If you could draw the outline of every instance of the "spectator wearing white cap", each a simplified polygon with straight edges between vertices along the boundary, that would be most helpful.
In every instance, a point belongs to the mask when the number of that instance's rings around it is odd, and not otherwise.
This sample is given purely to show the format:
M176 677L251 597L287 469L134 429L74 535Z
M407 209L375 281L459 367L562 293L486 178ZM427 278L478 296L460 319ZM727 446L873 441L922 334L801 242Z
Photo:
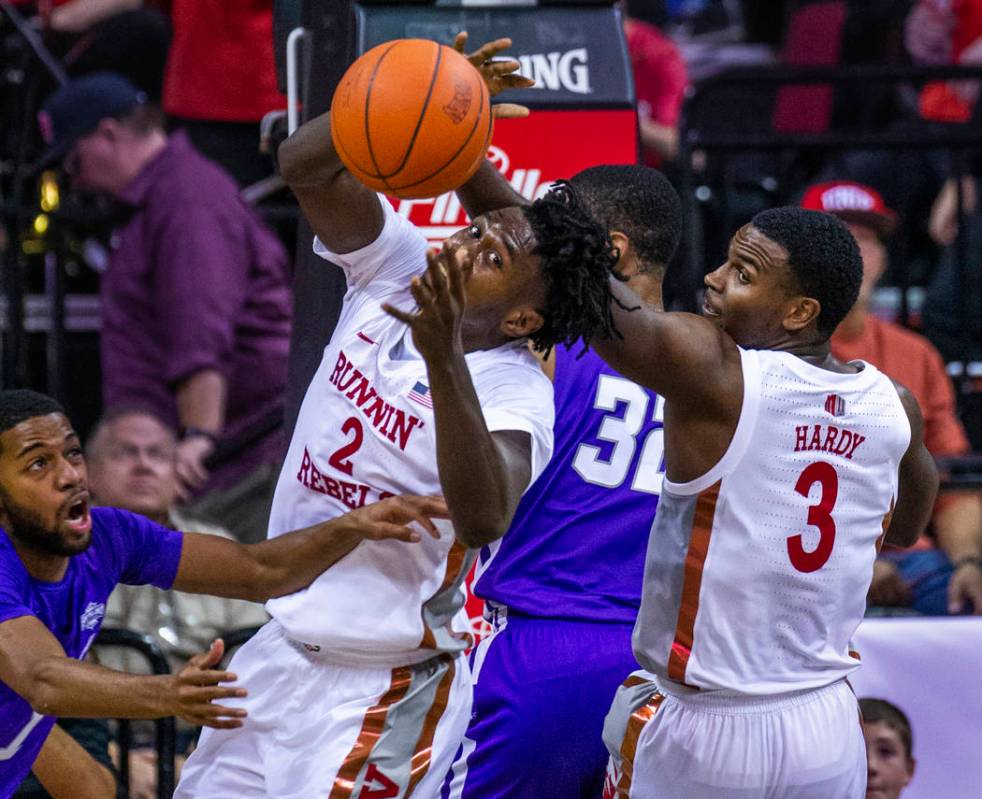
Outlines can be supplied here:
M871 296L888 263L884 240L894 232L899 219L874 188L850 181L832 181L811 186L802 197L801 207L833 214L845 221L859 245L865 271L857 302L831 338L833 356L844 361L861 359L869 362L914 393L924 415L924 443L935 458L967 454L969 443L956 413L954 395L941 355L926 338L897 324L880 319L870 312ZM976 492L940 492L932 519L933 540L924 535L910 551L885 553L876 561L869 599L874 605L907 606L926 614L963 613L982 615L982 497Z

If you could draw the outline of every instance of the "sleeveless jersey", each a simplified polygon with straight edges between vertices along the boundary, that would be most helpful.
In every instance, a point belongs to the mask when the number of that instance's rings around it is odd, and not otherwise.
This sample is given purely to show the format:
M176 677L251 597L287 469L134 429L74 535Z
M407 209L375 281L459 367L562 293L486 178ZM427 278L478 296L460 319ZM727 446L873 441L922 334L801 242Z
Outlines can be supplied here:
M910 442L910 425L894 384L875 367L859 361L863 371L853 374L832 373L785 352L741 350L745 392L739 422L730 446L718 464L702 477L680 485L666 479L648 545L641 610L632 641L639 663L659 677L692 687L757 695L820 687L845 677L859 665L848 643L863 617L873 564L897 496L899 463Z
M426 240L384 200L385 226L377 241L353 253L332 254L316 239L313 250L345 270L348 286L339 322L305 396L273 500L268 536L308 526L393 494L440 495L432 403L425 363L413 344L409 328L380 309L383 301L406 310L415 306L408 287L411 277L425 270ZM457 543L449 521L437 520L439 541L421 529L421 542L364 541L299 593L271 600L265 607L292 638L321 649L336 662L347 665L395 666L420 662L440 651L458 652L469 646L463 580L476 554ZM553 415L552 386L522 342L465 356L489 431L522 430L531 436L533 481L551 456Z
M618 374L591 350L578 358L582 346L556 348L555 378L556 442L554 457L523 498L508 532L501 541L482 551L475 591L476 595L528 615L579 620L634 623L640 603L645 544L658 501L664 469L663 458L662 399Z

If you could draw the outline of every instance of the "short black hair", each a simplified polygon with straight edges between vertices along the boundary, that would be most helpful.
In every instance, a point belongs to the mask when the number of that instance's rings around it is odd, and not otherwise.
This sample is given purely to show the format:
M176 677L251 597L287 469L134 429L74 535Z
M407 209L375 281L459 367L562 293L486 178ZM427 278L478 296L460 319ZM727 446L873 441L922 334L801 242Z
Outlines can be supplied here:
M581 338L586 345L593 337L608 338L619 336L614 324L611 304L614 300L610 287L611 276L622 279L615 271L617 258L605 229L591 216L573 186L566 181L558 181L546 195L522 209L536 239L535 254L539 257L547 294L543 326L529 337L537 350L549 352L557 343L570 346Z
M751 224L767 237L784 248L788 255L789 265L801 291L819 301L821 310L817 323L819 333L828 338L854 305L858 296L863 273L863 265L857 243L843 222L830 214L789 206L762 211L753 217Z
M663 272L678 247L682 229L681 201L675 189L662 173L653 168L637 165L601 165L586 169L573 176L571 181L592 215L609 231L620 231L627 235L640 261L640 272Z
M44 394L28 389L11 389L0 391L0 435L25 421L29 419L54 413L66 414L63 407L54 399Z
M864 723L874 723L883 722L899 736L903 745L907 759L912 759L912 732L909 720L905 713L893 704L885 700L876 698L863 698L858 701Z

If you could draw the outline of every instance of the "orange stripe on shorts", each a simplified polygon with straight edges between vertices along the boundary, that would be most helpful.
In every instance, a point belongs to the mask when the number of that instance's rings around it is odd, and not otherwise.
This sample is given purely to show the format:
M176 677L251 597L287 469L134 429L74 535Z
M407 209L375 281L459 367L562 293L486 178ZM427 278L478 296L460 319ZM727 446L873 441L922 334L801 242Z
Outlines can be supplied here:
M447 670L440 682L432 705L425 718L421 734L414 751L411 761L411 774L405 797L408 799L413 793L417 785L427 772L431 764L432 754L432 746L437 726L448 705L451 688L455 677L456 665L453 659L446 655L448 662Z
M630 790L633 777L634 761L640 735L644 727L655 715L664 699L663 695L659 693L654 695L648 703L634 712L629 719L620 751L621 759L621 775L617 785L617 796L623 799L627 799L630 795Z
M668 677L684 684L687 665L693 645L695 620L698 612L702 573L708 551L720 486L719 481L698 495L685 563L682 591L674 641L669 656Z
M355 743L338 772L329 799L350 799L355 786L355 781L381 736L389 709L405 695L411 685L412 671L407 666L393 669L389 688L376 704L366 712L361 730Z

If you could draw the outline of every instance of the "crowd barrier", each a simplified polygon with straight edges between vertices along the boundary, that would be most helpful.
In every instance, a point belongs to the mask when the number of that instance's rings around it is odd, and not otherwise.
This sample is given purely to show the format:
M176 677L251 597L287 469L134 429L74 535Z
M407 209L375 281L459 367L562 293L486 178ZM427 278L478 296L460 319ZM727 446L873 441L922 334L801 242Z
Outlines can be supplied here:
M982 618L944 618L904 617L864 620L854 639L855 647L862 657L862 666L849 678L857 696L886 699L901 708L910 720L913 733L913 753L917 763L913 781L903 794L903 799L970 799L982 795L982 632Z

